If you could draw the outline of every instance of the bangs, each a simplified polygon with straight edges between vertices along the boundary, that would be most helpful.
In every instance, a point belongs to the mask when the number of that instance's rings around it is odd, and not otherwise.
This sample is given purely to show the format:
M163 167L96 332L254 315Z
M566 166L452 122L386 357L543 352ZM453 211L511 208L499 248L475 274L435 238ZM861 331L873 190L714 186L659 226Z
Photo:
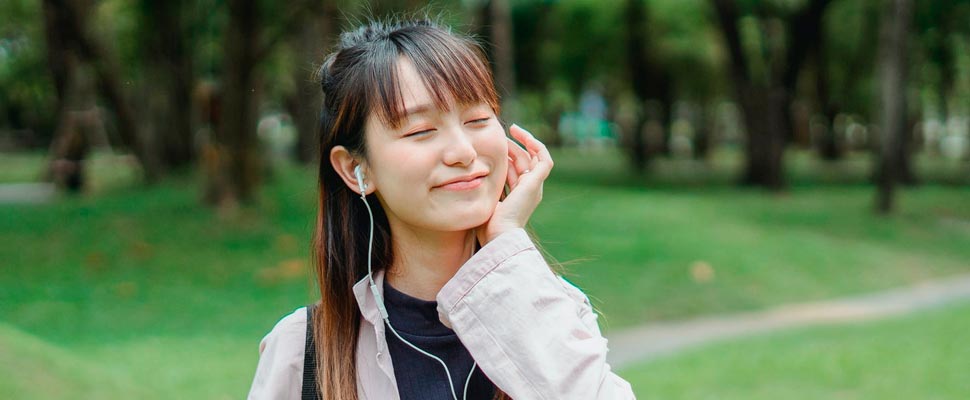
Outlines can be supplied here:
M393 32L381 46L383 56L368 68L373 75L368 80L373 86L367 89L367 102L385 124L394 128L399 128L404 118L405 109L398 71L398 62L401 56L411 61L437 108L448 112L451 100L460 105L486 103L498 115L500 111L498 96L492 79L492 75L481 48L469 39L461 38L433 27L419 25L404 28Z

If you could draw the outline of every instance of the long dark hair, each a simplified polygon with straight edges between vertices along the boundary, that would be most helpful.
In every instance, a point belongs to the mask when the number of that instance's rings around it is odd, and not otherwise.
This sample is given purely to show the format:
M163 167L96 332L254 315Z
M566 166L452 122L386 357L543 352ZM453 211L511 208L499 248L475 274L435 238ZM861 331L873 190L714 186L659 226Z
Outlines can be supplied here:
M488 64L480 45L427 19L393 23L371 22L355 30L343 33L335 51L328 56L318 72L323 95L320 129L319 209L312 250L321 299L314 315L314 331L317 348L317 384L324 400L357 399L356 351L361 315L352 290L353 285L367 275L367 262L369 218L358 194L348 188L328 160L330 152L337 145L344 146L357 159L367 159L364 127L369 114L374 111L389 126L397 127L401 123L403 106L397 71L398 60L404 56L412 62L439 108L448 109L450 98L459 104L485 102L499 115L499 101ZM373 211L375 220L373 266L375 271L391 266L394 259L390 227L385 213L375 196L368 196L367 201ZM507 395L497 390L496 399L508 399Z

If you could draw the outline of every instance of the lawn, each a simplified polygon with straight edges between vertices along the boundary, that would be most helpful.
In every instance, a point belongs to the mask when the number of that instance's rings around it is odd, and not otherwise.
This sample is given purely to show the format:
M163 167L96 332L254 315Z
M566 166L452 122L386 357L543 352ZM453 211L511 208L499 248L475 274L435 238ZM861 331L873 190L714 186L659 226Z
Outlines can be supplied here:
M239 398L246 392L254 370L258 340L278 318L313 298L305 257L314 216L314 176L307 170L284 166L269 179L257 206L241 208L235 215L222 215L198 206L200 181L196 175L177 176L150 188L134 188L125 161L103 155L95 159L91 193L37 205L0 205L0 356L25 361L24 367L9 364L0 376L33 370L48 375L44 384L20 393L21 379L0 377L0 398ZM710 165L683 161L657 163L654 174L642 178L626 172L615 153L555 152L556 169L545 187L543 203L533 216L533 227L548 253L566 264L567 277L588 293L602 314L605 331L644 322L720 312L756 309L785 302L818 299L882 289L970 271L970 187L941 179L900 193L900 213L885 219L871 214L872 188L864 183L865 172L858 160L821 168L802 157L792 157L794 184L785 195L770 195L757 190L739 190L729 183L738 160L718 155ZM35 156L0 157L0 181L30 180L37 176L43 158ZM936 166L930 172L952 177L952 166Z
M639 399L716 399L721 400L798 399L872 399L889 400L928 399L965 399L970 391L970 347L966 346L966 335L970 327L970 304L964 303L911 316L856 324L817 327L775 333L711 344L621 371L620 375L632 382Z

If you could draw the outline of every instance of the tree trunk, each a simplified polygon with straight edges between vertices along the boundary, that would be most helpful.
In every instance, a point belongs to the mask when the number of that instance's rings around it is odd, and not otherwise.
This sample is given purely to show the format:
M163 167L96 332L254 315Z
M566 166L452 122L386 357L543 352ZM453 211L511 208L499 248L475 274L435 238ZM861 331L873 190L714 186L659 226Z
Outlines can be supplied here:
M70 33L64 29L73 22L64 20L70 16L65 10L50 2L43 3L45 22L45 32L47 43L48 65L52 74L58 101L56 108L56 126L50 146L48 166L45 175L58 187L72 193L82 192L86 183L85 160L88 156L95 133L103 133L102 113L97 106L95 88L91 71L80 61ZM80 3L78 7L78 15L86 15L87 3Z
M145 29L144 39L147 43L145 55L149 91L146 95L149 103L149 119L152 133L147 136L152 138L160 154L160 161L166 169L181 168L189 165L195 156L194 139L191 115L191 93L194 80L193 75L190 50L184 30L184 0L159 1L143 0L143 22Z
M649 165L654 151L649 145L644 134L648 121L647 104L654 90L651 86L656 82L651 82L647 72L650 67L646 46L647 42L644 20L646 11L641 1L637 0L627 0L625 7L625 32L627 49L626 53L628 57L626 70L636 99L637 106L635 122L631 130L628 151L634 172L643 172Z
M211 143L207 144L206 166L207 180L204 199L207 203L221 207L231 207L240 202L251 202L254 198L256 189L260 183L261 163L259 144L256 135L258 94L257 85L256 56L259 25L258 11L254 0L228 0L229 21L225 42L225 69L221 104L222 110L229 118L222 118Z
M337 36L337 11L333 3L328 1L323 4L319 11L305 22L302 30L293 37L294 47L298 57L305 61L296 63L292 73L297 88L287 99L287 110L293 117L297 133L297 142L294 151L295 158L302 164L308 164L316 162L319 156L319 151L317 138L319 126L319 115L322 104L322 96L320 85L312 82L312 70L322 64L325 51Z
M78 60L75 53L70 47L70 40L62 30L64 14L49 2L44 2L45 31L47 47L48 66L51 72L58 100L55 115L57 124L50 144L49 159L45 176L59 187L73 193L82 192L85 180L84 161L89 149L89 141L84 129L80 129L77 117L80 113L90 110L96 110L90 80L82 78Z
M783 160L788 107L788 91L777 82L778 78L774 73L770 73L766 83L755 83L748 69L748 60L742 48L737 23L739 16L736 4L733 0L712 0L721 29L727 44L730 63L730 75L734 85L735 97L741 107L747 136L746 148L747 152L745 169L740 180L741 185L759 186L774 191L783 190L786 186Z
M57 21L63 48L70 49L82 60L93 67L97 80L99 91L116 115L121 139L141 163L144 176L148 182L155 182L160 174L157 163L142 137L129 103L119 81L121 74L120 69L113 58L98 40L87 32L87 22L89 2L82 0L45 0L44 4L45 14L50 14L49 20ZM68 90L63 72L55 72L55 87L61 87L57 90Z
M842 158L844 154L844 150L835 128L834 122L838 112L837 106L833 102L829 86L830 85L825 50L822 43L817 43L814 49L816 69L816 89L818 101L818 107L824 116L824 130L818 138L817 148L820 156L823 160L832 161L838 160Z
M693 140L693 159L705 161L708 159L712 142L712 135L713 131L712 123L715 119L715 106L711 104L709 99L700 102L691 123L695 126L695 130Z
M799 141L795 136L796 130L792 116L793 106L796 96L796 87L799 76L804 68L805 62L809 55L817 54L816 50L824 39L822 32L823 15L831 0L812 0L809 4L791 17L787 22L788 29L784 68L782 74L782 85L785 90L784 103L784 114L783 137L788 141Z
M777 191L784 189L786 185L784 177L783 158L785 143L785 139L782 134L786 120L784 107L786 94L782 88L769 88L757 86L750 86L741 88L740 96L747 135L746 148L746 165L741 180L742 185L763 187L770 190Z
M905 56L907 49L907 36L910 23L912 8L911 0L892 0L883 17L880 58L880 115L881 137L877 160L877 187L876 210L882 214L891 213L894 207L894 193L896 185L902 174L901 168L905 160L904 136L907 129L906 106L906 94L907 70Z
M507 100L512 99L516 96L516 88L513 58L514 51L513 45L511 14L509 0L491 0L489 7L490 19L491 42L493 46L493 56L496 86L500 95L504 99L503 104L508 104ZM515 110L511 110L503 108L503 113L507 119L514 119L518 117Z

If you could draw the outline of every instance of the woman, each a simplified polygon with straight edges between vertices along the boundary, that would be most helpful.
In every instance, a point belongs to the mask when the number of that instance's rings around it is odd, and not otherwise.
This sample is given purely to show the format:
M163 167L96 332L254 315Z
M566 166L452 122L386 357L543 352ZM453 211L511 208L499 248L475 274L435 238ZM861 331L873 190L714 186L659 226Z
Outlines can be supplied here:
M337 50L329 56L319 71L324 100L321 122L320 198L314 252L321 301L309 308L301 308L283 318L261 342L259 362L249 399L328 399L633 399L629 384L611 372L605 358L608 349L586 296L551 270L523 228L542 197L542 185L554 164L544 145L514 124L509 133L525 145L524 149L507 137L498 118L499 102L488 66L478 45L426 20L393 24L373 23L342 35Z

